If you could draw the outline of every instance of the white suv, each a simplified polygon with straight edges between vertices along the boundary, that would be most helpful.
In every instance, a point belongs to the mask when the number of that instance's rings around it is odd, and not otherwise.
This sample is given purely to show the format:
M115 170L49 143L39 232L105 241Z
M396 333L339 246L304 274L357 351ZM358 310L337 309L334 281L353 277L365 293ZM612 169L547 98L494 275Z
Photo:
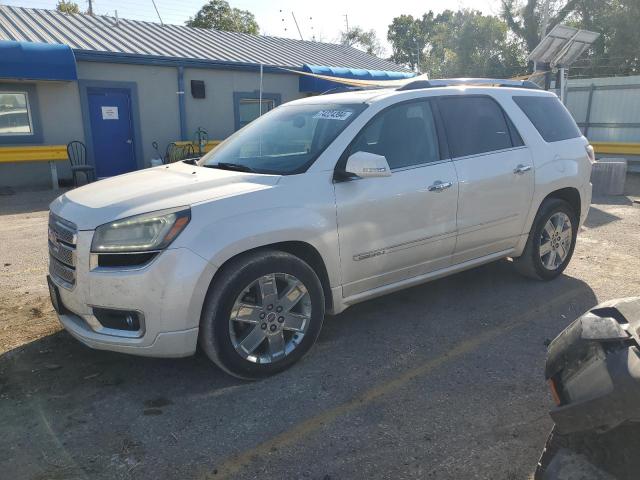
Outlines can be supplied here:
M198 342L209 357L228 373L243 378L258 378L281 371L300 359L317 339L326 312L336 315L355 303L509 256L521 272L546 281L559 275L571 259L579 226L587 216L591 195L590 175L593 151L566 109L552 93L523 87L521 82L489 81L496 86L465 85L461 80L409 84L402 88L331 94L294 101L275 109L239 131L200 160L175 163L104 180L65 193L51 204L49 237L51 297L63 326L74 336L91 347L141 355L176 357L194 354Z

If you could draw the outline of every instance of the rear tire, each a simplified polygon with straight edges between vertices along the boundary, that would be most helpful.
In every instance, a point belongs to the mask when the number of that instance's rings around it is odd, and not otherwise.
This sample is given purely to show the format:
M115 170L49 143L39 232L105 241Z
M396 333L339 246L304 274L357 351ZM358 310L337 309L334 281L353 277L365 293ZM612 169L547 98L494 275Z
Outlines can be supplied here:
M314 344L322 327L325 305L324 293L319 278L311 267L299 258L284 252L269 250L261 250L237 257L224 267L211 286L205 300L199 334L199 343L208 357L227 373L239 378L250 380L266 377L283 371L302 358Z
M525 276L540 280L550 280L555 278L563 272L569 263L574 251L579 219L577 213L569 203L563 200L555 198L549 198L544 201L540 207L532 226L523 254L519 257L514 259L514 264L518 272Z

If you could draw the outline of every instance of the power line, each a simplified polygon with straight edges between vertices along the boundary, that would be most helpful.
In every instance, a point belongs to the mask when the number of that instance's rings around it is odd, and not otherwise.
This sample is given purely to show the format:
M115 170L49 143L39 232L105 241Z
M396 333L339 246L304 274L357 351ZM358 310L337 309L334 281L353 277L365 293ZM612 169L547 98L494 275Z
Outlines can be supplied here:
M292 16L297 29L300 37L300 40L304 40L299 27L297 20L293 11L291 13Z
M155 2L156 1L152 0L151 1L159 19L162 26L164 26L164 24L161 17Z

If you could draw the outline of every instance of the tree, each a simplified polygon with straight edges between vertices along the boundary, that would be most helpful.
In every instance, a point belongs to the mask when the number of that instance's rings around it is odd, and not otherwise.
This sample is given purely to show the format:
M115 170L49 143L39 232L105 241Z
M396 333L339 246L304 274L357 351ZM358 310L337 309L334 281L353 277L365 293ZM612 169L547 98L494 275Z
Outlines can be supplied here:
M640 21L640 3L636 0L581 0L574 14L568 23L573 26L599 32L600 36L593 45L576 63L571 66L570 73L574 75L587 76L628 75L640 73L640 54L638 48L640 44L640 30L636 27Z
M185 24L191 27L207 28L225 31L237 32L251 34L255 35L259 34L259 26L253 14L248 11L230 7L229 3L224 0L211 0L201 8L194 17L191 17Z
M77 4L70 0L58 0L56 7L56 11L69 14L79 14L80 10L78 4Z
M557 24L562 23L600 33L600 37L576 63L571 66L570 74L583 76L626 75L640 73L640 56L637 49L640 44L640 30L636 27L640 21L640 2L636 0L527 0L523 5L515 0L502 0L502 17L515 35L524 41L528 51L532 50L546 33ZM549 5L548 12L544 12L544 5ZM549 20L544 22L545 17Z
M560 3L556 0L526 0L526 3L521 4L514 0L502 0L502 10L501 15L512 32L524 41L529 52L533 50L538 44L543 36L552 28L556 25L564 21L569 15L575 11L582 0L564 0Z
M434 33L434 24L433 11L423 15L422 19L413 17L412 15L402 15L394 18L388 29L387 39L392 44L392 54L390 59L397 63L407 65L412 69L418 69L423 62L424 51L429 41L432 37Z
M524 55L518 42L509 37L506 23L494 16L485 16L478 11L468 10L453 11L447 10L437 15L430 11L417 19L407 15L397 16L389 27L388 37L393 49L391 60L428 73L432 78L439 77L472 76L508 77L522 72L524 68Z
M468 10L461 10L447 15L447 22L440 20L439 25L441 32L441 41L445 50L445 55L440 63L443 70L443 76L471 76L504 78L523 72L525 63L523 54L518 43L509 38L507 25L501 20L494 16L486 16L478 11Z
M384 50L381 45L377 37L375 30L364 31L361 27L356 27L346 31L342 32L340 42L341 44L354 47L364 51L369 54L378 56L383 54Z

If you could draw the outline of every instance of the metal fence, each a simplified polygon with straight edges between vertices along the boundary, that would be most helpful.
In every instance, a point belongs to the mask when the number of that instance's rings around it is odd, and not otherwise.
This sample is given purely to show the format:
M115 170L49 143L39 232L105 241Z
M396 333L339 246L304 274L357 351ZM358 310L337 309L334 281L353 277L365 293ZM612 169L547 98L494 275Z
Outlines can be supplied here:
M595 144L599 142L605 142L609 144L620 144L617 149L623 152L637 152L637 148L640 143L640 76L630 76L626 77L611 77L584 79L569 79L565 102L586 137ZM623 156L628 159L630 170L640 171L640 156L628 153L600 156ZM610 152L616 151L614 147Z
M611 142L640 143L640 76L630 76L628 77L613 77L569 80L567 88L566 104L586 136L593 142Z

